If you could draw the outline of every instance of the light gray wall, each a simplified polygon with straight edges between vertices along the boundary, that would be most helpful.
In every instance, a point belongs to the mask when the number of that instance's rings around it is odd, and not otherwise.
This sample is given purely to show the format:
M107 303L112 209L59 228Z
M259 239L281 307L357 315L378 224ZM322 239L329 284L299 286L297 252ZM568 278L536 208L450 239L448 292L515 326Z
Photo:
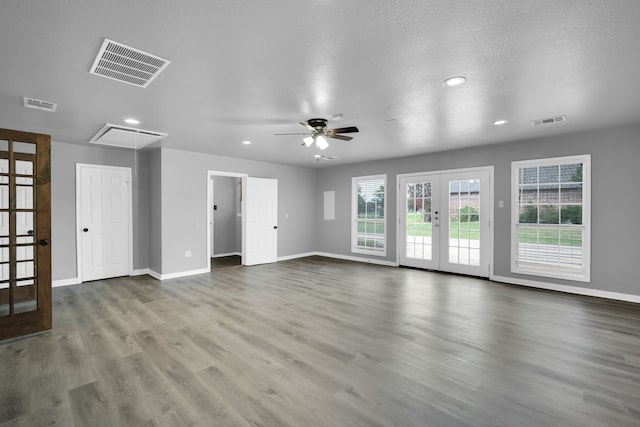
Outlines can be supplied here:
M317 217L317 251L354 256L350 251L351 177L387 173L387 207L388 247L386 260L396 261L396 174L495 165L494 200L494 275L591 288L613 292L640 295L637 267L639 249L640 223L635 217L640 210L640 198L633 186L640 182L640 125L618 127L590 132L517 142L403 158L325 168L318 171L315 198L316 205L321 208L323 201L323 191L336 190L336 221L324 221L321 215ZM579 154L592 154L592 217L591 284L512 274L510 270L510 209L511 199L510 174L512 161ZM497 202L504 200L505 208L499 208Z
M213 210L213 223L214 251L213 255L233 253L241 251L241 247L237 245L238 240L236 235L237 229L237 215L239 202L238 179L233 177L215 176L213 179L213 205L217 206L217 210Z
M148 153L149 159L149 204L150 208L149 217L149 231L150 229L149 244L150 253L149 258L149 267L151 271L158 273L162 271L162 224L161 185L162 181L161 156L161 150L157 148Z
M162 182L161 187L162 235L162 270L158 273L165 274L202 270L207 266L206 202L208 170L241 173L256 177L278 179L278 257L312 252L316 250L316 202L314 192L316 177L316 170L311 168L298 167L162 148L161 159ZM185 258L185 250L192 250L192 257Z
M149 264L149 225L147 219L149 215L149 156L143 152L138 152L137 163L132 150L117 149L77 145L54 141L51 147L51 204L52 236L51 240L52 250L52 280L72 279L77 277L76 258L76 182L76 164L81 163L112 166L129 167L133 168L133 269L147 268Z

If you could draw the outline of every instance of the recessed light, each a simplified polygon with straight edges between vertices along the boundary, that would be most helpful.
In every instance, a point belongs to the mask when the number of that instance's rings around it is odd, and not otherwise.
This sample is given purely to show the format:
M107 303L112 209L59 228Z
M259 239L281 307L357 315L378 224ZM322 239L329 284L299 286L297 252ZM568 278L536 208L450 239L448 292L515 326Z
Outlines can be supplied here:
M344 115L343 113L337 113L332 115L332 121L338 121L342 119Z
M246 145L250 145L251 143L251 141L245 140L241 142L243 143L242 144Z
M445 79L442 83L445 87L455 87L463 85L466 81L466 77L462 76L456 76Z
M493 125L497 125L498 126L503 125L509 122L507 121L509 120L501 119L493 122Z
M126 122L126 123L135 125L140 124L140 121L136 119L132 118L127 118L123 120Z

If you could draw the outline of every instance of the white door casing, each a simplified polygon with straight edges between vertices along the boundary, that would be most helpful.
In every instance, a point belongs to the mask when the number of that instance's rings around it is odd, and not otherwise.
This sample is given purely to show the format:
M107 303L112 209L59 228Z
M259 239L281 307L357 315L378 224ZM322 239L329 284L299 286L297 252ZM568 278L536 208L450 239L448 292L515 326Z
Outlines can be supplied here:
M81 282L128 275L132 273L132 210L131 169L127 168L96 165L77 164L77 192L78 274Z
M489 278L493 243L493 238L490 226L493 215L492 209L493 191L491 181L493 167L476 168L402 175L398 175L398 214L399 222L397 246L399 264L407 266L465 274ZM464 210L464 206L473 206L472 210Z
M253 265L277 262L277 234L278 181L274 179L248 177L246 188L247 207L246 212L246 232L243 236L246 242L246 255L243 261L243 265Z

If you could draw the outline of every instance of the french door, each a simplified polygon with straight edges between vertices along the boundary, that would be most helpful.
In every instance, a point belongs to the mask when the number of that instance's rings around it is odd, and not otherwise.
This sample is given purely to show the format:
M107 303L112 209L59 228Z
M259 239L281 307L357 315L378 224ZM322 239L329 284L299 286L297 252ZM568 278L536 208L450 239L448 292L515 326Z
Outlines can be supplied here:
M50 217L50 136L38 134L0 129L0 340L29 334L51 329L52 324L51 284Z
M491 168L406 175L399 176L399 199L398 214L399 218L398 247L400 265L465 274L483 277L488 277L492 239L490 234L491 204L491 190L490 186Z

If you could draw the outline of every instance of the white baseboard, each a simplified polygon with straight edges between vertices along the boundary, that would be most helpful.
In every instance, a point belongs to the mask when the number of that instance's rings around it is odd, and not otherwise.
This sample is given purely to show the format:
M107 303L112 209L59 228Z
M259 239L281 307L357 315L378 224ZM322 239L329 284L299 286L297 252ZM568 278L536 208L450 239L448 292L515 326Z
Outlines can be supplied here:
M229 253L215 254L211 257L215 258L231 256L241 256L241 253L239 252L231 252Z
M150 270L148 274L155 278L159 280L165 280L183 277L201 274L208 273L212 270L206 268L204 269L195 270L166 274L159 274L156 272Z
M81 278L76 277L74 278L73 278L57 280L52 281L52 287L61 287L65 286L76 285L82 283L80 279Z
M490 280L503 283L536 288L563 292L567 293L611 299L636 303L640 303L640 295L636 295L613 292L574 286L561 285L531 280L513 278L501 276L491 276Z
M397 262L367 258L352 256L343 255L321 252L315 252L314 255L332 258L367 263L386 266L395 267L399 265Z
M130 275L131 276L136 276L149 274L150 271L149 268L145 268L143 269L137 269L132 271Z
M318 255L318 253L316 252L307 252L309 253L304 253L291 255L279 257L277 259L278 263L279 261L283 261L301 258Z

